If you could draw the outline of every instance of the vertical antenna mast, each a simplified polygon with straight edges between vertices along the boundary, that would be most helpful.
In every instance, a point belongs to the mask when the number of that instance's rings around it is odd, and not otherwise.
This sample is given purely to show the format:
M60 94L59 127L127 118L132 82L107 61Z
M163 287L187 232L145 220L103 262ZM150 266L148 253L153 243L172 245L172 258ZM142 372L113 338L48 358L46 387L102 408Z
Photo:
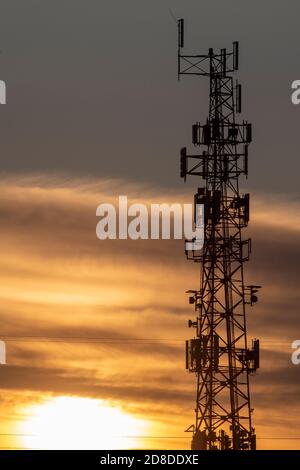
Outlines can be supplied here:
M259 340L253 340L251 349L247 345L246 304L253 305L257 300L255 294L261 286L244 286L244 263L248 261L251 250L251 239L242 239L242 231L249 223L249 194L239 194L239 177L248 174L248 147L252 138L252 127L248 122L236 123L236 113L241 113L241 85L233 82L233 75L239 68L239 52L238 43L234 41L232 52L222 48L217 54L211 48L206 55L183 55L184 37L184 23L181 18L178 22L178 75L196 75L208 77L210 82L209 118L203 124L197 123L193 125L192 139L194 146L203 149L199 155L188 155L186 148L181 149L181 178L192 175L203 178L204 182L195 195L195 203L204 205L204 247L198 251L186 251L186 257L200 264L200 290L190 291L189 303L195 305L196 321L189 321L189 326L195 329L194 338L186 342L186 368L197 375L196 422L186 430L193 433L192 450L232 449L237 450L251 450L256 448L256 436L252 425L249 386L249 377L259 366Z

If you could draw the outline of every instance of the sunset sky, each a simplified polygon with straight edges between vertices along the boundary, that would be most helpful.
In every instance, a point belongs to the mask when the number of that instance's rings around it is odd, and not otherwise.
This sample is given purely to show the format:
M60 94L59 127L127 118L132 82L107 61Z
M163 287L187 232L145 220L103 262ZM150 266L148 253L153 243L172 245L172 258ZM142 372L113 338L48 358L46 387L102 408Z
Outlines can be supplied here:
M290 83L299 77L298 2L291 0L289 10L282 1L250 2L194 1L57 1L1 1L0 30L0 78L7 83L7 105L0 107L0 209L1 231L0 284L0 337L7 345L7 365L0 365L0 448L107 448L190 449L190 436L183 431L194 422L195 377L185 371L184 342L191 334L186 321L195 315L184 291L198 288L199 266L185 260L183 241L101 241L96 238L96 207L103 202L117 203L118 195L126 194L131 202L191 202L198 180L184 184L179 177L179 148L190 143L192 122L206 119L208 82L197 80L176 82L176 26L170 12L187 18L188 45L196 51L207 51L209 47L229 47L234 39L241 42L241 70L239 77L244 89L243 117L254 123L254 142L250 149L250 178L241 185L251 193L251 216L247 235L253 239L253 254L246 268L246 283L263 285L258 304L248 310L248 337L261 339L261 367L251 379L252 401L259 448L300 448L299 415L300 366L291 364L291 342L300 338L299 284L300 264L299 130L300 109L290 103Z

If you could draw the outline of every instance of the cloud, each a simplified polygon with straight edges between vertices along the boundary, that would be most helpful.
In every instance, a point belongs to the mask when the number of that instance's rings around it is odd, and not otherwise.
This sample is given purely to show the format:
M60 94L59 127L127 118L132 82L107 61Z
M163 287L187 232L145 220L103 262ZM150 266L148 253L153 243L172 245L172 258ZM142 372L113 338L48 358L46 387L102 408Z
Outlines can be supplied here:
M8 343L8 365L1 370L0 387L8 393L45 394L74 394L122 401L129 408L141 410L147 415L159 415L159 422L168 421L170 408L184 421L188 414L192 420L195 395L194 378L184 371L184 340L194 334L186 326L186 321L194 316L193 308L188 304L184 290L198 288L199 265L186 261L182 241L146 241L114 240L102 242L95 237L96 208L99 203L115 201L119 193L128 194L130 201L159 202L191 202L186 190L179 194L151 187L145 187L119 180L71 180L62 176L14 177L3 175L0 187L0 205L2 253L0 264L0 309L1 333L12 337ZM252 209L253 217L247 234L253 238L253 257L245 268L246 282L263 285L258 304L248 310L249 337L260 337L262 348L262 367L252 382L253 397L260 426L266 409L278 409L285 392L295 407L299 381L296 370L290 367L290 342L300 336L299 306L299 221L294 220L300 205L295 201L282 201L270 211L270 201L257 197ZM34 340L34 336L46 337L47 341ZM104 339L94 343L91 338Z

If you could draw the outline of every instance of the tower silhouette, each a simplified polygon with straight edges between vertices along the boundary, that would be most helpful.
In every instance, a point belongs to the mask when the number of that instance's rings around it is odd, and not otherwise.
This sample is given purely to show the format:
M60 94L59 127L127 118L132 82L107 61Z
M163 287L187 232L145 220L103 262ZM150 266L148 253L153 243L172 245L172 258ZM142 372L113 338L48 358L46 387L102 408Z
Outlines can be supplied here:
M239 66L239 44L234 42L231 52L225 49L215 52L211 49L204 55L183 55L184 41L184 23L181 18L178 22L178 76L187 75L209 77L209 116L203 124L195 123L192 127L192 144L201 150L199 154L188 154L186 147L181 149L181 178L193 175L205 181L198 189L194 197L195 208L201 206L204 211L203 225L204 231L204 243L200 250L195 243L193 250L186 250L187 257L200 265L200 287L196 290L189 290L189 303L195 306L196 319L189 322L189 327L196 329L194 338L186 342L186 369L196 374L196 412L195 423L186 430L193 433L191 449L198 450L227 449L242 450L251 450L256 448L255 430L252 426L252 411L250 403L249 376L259 368L259 340L255 339L249 349L247 341L246 306L257 303L256 294L260 286L244 286L244 263L249 260L251 249L251 239L242 237L242 231L249 223L249 194L241 194L239 188L239 177L248 175L248 146L252 139L252 125L245 121L236 123L236 113L241 113L241 85L235 81L234 76Z

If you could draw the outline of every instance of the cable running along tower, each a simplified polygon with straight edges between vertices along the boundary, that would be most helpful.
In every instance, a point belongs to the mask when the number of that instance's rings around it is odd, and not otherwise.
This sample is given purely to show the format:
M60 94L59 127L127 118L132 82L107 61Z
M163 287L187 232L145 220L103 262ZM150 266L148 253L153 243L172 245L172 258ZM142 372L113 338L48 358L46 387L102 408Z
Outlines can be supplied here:
M197 389L196 394L195 423L186 430L193 433L191 449L198 450L251 450L256 448L256 436L252 425L249 386L249 376L259 368L259 340L252 341L251 349L248 347L245 311L247 304L252 305L257 302L256 293L260 286L245 286L243 270L251 251L251 239L242 239L242 231L249 223L249 194L241 194L239 190L239 177L248 174L248 147L252 138L252 125L245 121L236 123L236 113L241 113L241 87L233 77L239 66L238 42L234 42L232 52L222 48L217 54L211 48L206 55L184 55L182 51L184 44L184 23L181 18L178 22L178 78L183 75L208 76L210 88L209 117L203 124L195 123L192 127L192 143L201 151L189 155L186 148L181 148L181 177L185 180L187 176L193 175L204 180L203 186L198 188L193 201L204 209L204 243L202 249L186 250L187 258L200 264L200 286L198 290L189 290L189 303L195 305L196 321L189 321L189 326L195 330L194 338L186 342L186 368L196 375Z

